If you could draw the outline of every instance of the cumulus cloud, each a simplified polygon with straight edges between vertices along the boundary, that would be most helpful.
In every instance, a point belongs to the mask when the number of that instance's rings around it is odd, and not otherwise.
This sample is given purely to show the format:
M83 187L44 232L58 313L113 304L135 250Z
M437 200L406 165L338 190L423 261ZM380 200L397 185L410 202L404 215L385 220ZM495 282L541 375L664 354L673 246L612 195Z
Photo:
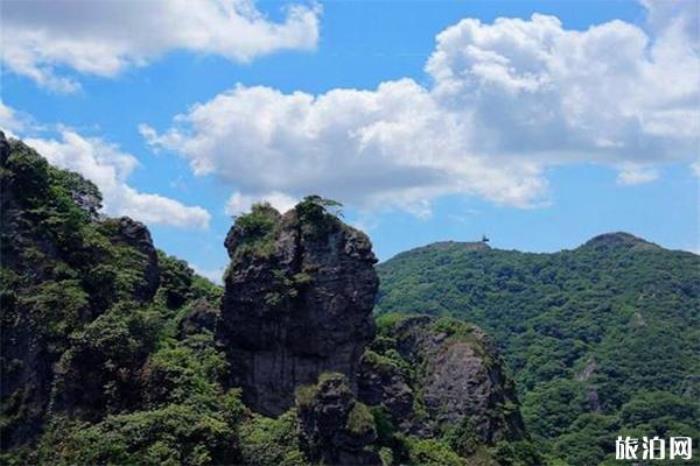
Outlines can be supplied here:
M648 0L649 22L645 28L617 20L579 31L566 29L556 17L534 14L529 20L501 18L489 24L468 18L438 34L435 49L424 67L432 82L426 87L408 78L381 83L375 90L335 89L319 95L239 85L175 117L172 127L161 132L142 125L142 133L153 147L169 149L188 159L195 174L214 174L236 187L238 197L231 204L243 205L242 199L259 197L271 192L296 198L313 191L362 208L399 207L420 216L430 214L430 200L446 194L466 194L517 207L536 206L548 202L546 169L563 164L597 162L619 171L619 184L638 184L656 179L658 164L694 161L700 130L700 62L696 37L691 34L692 8L668 8L661 2Z
M2 59L9 70L28 77L40 84L55 90L69 92L77 89L79 84L74 78L57 73L57 69L70 68L80 73L111 77L131 66L141 66L171 50L188 50L194 52L219 55L235 61L246 62L258 56L284 49L313 49L318 41L320 6L293 4L286 8L286 15L282 22L271 21L257 9L253 0L203 0L195 2L183 0L112 1L71 0L9 0L3 2Z
M105 213L112 215L127 215L149 224L158 224L186 228L207 228L210 220L210 214L203 208L196 206L187 206L178 201L157 194L141 193L126 183L129 174L139 165L137 159L131 155L122 152L115 146L97 138L86 138L71 130L63 129L59 139L28 138L24 141L45 157L53 165L79 173L95 183L103 194Z
M437 49L429 59L426 69L435 80L434 94L446 105L468 107L475 126L484 137L473 141L478 152L533 154L544 160L552 158L558 161L642 162L687 157L697 139L700 111L698 107L700 64L697 51L688 40L677 43L669 38L677 35L676 22L653 39L637 26L615 20L581 32L564 29L557 17L534 15L529 21L517 19L500 19L490 25L469 18L437 35Z
M201 175L215 173L236 186L241 193L232 197L233 206L240 207L246 204L243 200L264 198L268 192L294 199L313 192L368 208L384 205L399 206L422 216L430 211L425 199L456 191L473 193L501 202L524 205L535 201L545 190L546 182L540 175L538 167L526 160L513 159L503 166L493 167L483 157L463 151L470 129L456 114L452 116L435 102L430 93L411 80L383 83L376 91L337 90L318 96L301 93L285 94L266 87L237 87L177 118L180 125L160 135L148 127L141 127L142 132L152 145L178 150L189 159L194 173Z

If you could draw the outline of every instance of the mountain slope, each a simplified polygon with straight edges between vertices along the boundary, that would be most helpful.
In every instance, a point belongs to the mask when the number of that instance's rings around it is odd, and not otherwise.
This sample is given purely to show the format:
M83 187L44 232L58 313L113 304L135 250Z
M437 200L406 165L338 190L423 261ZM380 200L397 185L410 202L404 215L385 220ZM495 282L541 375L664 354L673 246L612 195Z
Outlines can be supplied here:
M223 413L223 406L235 403L235 395L224 394L216 377L225 362L214 349L212 332L197 326L185 327L186 317L217 311L221 289L194 274L187 264L156 250L144 225L126 217L114 219L99 216L101 196L95 185L76 174L51 167L46 160L19 140L7 140L0 131L1 234L0 239L0 322L1 326L0 371L0 428L3 464L80 464L131 463L156 464L193 463L204 458L222 458L231 456L233 431Z
M700 431L697 403L700 357L700 257L691 253L667 250L623 232L597 236L577 249L551 254L536 254L492 249L480 243L438 243L403 253L378 266L380 290L376 312L418 312L459 317L481 326L498 342L517 381L529 430L555 454L574 464L598 464L613 450L616 433L630 431L646 434L697 436Z

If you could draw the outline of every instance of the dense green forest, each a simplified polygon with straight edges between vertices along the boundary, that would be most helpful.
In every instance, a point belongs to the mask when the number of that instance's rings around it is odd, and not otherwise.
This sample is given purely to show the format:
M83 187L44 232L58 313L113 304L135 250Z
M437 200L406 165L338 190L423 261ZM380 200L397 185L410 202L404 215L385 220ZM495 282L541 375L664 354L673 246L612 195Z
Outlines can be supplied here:
M381 283L376 313L399 312L450 315L478 324L497 341L516 380L526 424L531 435L553 457L575 465L594 465L610 459L616 435L685 436L700 438L700 306L700 257L688 252L667 250L623 232L598 236L575 249L552 254L538 254L492 249L482 243L438 243L405 252L378 266Z

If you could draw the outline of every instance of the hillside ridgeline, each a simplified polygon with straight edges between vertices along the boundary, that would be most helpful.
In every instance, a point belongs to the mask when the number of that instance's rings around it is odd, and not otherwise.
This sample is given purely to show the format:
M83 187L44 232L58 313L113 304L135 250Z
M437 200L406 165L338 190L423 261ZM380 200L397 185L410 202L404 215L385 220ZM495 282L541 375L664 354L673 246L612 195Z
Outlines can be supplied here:
M517 383L525 423L541 451L565 460L567 464L586 466L613 460L616 436L700 436L700 344L700 256L684 251L671 251L627 233L611 233L595 237L578 248L550 254L540 254L473 247L473 243L443 242L404 252L377 266L381 284L376 312L380 316L386 313L422 313L437 316L448 316L478 324L497 342Z

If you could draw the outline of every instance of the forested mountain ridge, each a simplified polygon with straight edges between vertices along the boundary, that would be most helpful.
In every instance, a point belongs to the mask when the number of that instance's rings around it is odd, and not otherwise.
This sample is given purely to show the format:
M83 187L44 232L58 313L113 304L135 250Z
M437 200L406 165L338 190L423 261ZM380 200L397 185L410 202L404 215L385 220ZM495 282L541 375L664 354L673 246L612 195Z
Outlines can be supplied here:
M552 453L573 464L597 464L614 452L614 438L621 433L668 437L674 434L697 437L700 432L700 413L697 401L700 390L700 257L689 252L668 250L624 232L599 235L577 248L548 255L491 249L484 243L441 242L404 252L379 265L380 291L375 313L400 312L448 315L473 322L485 329L498 343L517 382L528 430Z

